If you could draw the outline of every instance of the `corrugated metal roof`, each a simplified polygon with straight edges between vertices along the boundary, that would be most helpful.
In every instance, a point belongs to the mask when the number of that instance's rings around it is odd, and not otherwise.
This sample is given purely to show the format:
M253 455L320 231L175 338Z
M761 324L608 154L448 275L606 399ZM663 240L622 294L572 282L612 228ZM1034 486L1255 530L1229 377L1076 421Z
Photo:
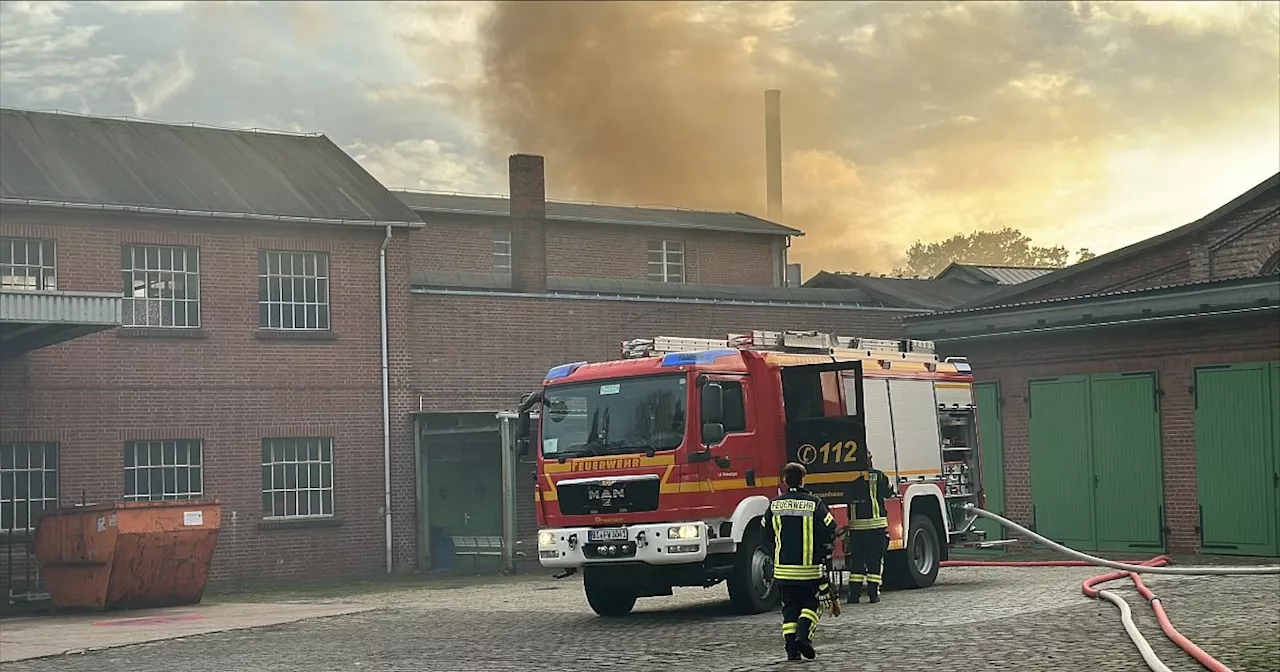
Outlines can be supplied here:
M1058 269L1048 268L1007 266L975 265L965 264L965 266L986 275L1000 285L1017 285L1053 272Z
M996 285L975 284L954 278L938 279L921 279L865 276L825 272L816 275L803 285L808 288L844 288L864 291L887 305L898 307L937 310L949 309L991 293L997 289Z
M242 216L338 223L421 224L418 217L327 137L230 130L0 108L0 196L8 202L29 202L37 205L133 209L191 215Z
M915 319L926 321L933 318L943 318L947 316L989 313L1020 310L1073 302L1087 302L1096 300L1194 290L1203 287L1230 287L1234 285L1248 286L1270 283L1280 286L1280 279L1273 279L1266 276L1248 276L1233 278L1204 280L1170 284L1151 287L1058 297L1032 301L965 307L937 311Z
M801 231L743 213L567 202L549 200L546 204L548 220L699 230L724 231L770 235L801 236ZM402 190L391 191L414 211L495 216L507 216L509 212L509 199L505 197L458 194L447 194Z

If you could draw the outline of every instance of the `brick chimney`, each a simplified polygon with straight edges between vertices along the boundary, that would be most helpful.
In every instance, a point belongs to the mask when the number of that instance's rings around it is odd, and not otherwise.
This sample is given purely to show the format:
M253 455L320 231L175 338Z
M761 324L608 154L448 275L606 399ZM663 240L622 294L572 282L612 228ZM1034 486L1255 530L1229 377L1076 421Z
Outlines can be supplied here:
M510 212L512 231L512 287L514 291L540 294L547 292L546 239L546 214L544 158L536 155L516 154L509 157Z

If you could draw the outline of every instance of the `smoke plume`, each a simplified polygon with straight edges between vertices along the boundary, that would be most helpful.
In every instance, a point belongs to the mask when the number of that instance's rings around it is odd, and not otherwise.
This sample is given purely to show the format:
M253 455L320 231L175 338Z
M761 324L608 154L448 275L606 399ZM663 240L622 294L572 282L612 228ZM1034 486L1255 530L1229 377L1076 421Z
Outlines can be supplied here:
M547 156L548 186L553 197L765 213L763 90L782 89L785 223L807 232L791 252L807 269L888 271L910 243L983 228L1019 227L1042 243L1113 248L1185 222L1276 171L1280 158L1280 27L1276 3L815 3L497 2L479 26L480 74L473 82L450 88L450 94L483 120L496 152L535 152ZM1220 181L1175 222L1168 208L1117 208L1120 201L1159 197L1149 178L1129 170L1143 156L1149 176L1157 176L1170 156L1217 162L1198 169ZM1125 209L1124 231L1106 213Z

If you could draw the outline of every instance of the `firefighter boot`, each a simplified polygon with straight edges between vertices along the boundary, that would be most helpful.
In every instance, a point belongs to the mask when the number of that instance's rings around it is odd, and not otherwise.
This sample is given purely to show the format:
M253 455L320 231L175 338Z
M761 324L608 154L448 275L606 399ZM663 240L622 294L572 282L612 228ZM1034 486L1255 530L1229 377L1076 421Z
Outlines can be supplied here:
M797 645L797 639L795 633L789 633L785 635L785 643L787 658L788 661L798 661L802 659Z
M859 603L862 590L862 582L851 582L848 587L847 604L857 604Z
M867 585L868 599L868 603L878 603L880 600L879 592L880 584L871 583Z
M797 642L796 647L799 654L808 659L814 659L816 656L816 651L811 642L807 637L802 639L797 638Z

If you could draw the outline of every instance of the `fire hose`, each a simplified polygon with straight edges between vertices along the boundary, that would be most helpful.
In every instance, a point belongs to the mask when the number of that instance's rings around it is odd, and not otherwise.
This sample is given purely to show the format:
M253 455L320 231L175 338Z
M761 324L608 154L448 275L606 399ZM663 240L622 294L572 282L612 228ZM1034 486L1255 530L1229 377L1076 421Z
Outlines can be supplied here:
M1143 583L1140 573L1189 576L1257 575L1280 575L1280 566L1204 567L1168 567L1169 559L1162 555L1139 563L1113 561L1080 552L1053 541L1003 517L969 504L964 508L973 514L992 520L1021 535L1077 560L1073 561L1034 561L1024 562L978 561L945 561L942 566L992 566L1015 567L1072 566L1100 566L1119 570L1089 578L1080 588L1087 597L1104 599L1115 604L1120 611L1123 626L1149 668L1157 672L1172 672L1161 662L1134 623L1129 605L1123 598L1109 591L1096 588L1098 584L1127 577L1133 581L1140 595L1149 602L1166 637L1210 672L1232 672L1229 668L1205 652L1175 629L1158 597Z

